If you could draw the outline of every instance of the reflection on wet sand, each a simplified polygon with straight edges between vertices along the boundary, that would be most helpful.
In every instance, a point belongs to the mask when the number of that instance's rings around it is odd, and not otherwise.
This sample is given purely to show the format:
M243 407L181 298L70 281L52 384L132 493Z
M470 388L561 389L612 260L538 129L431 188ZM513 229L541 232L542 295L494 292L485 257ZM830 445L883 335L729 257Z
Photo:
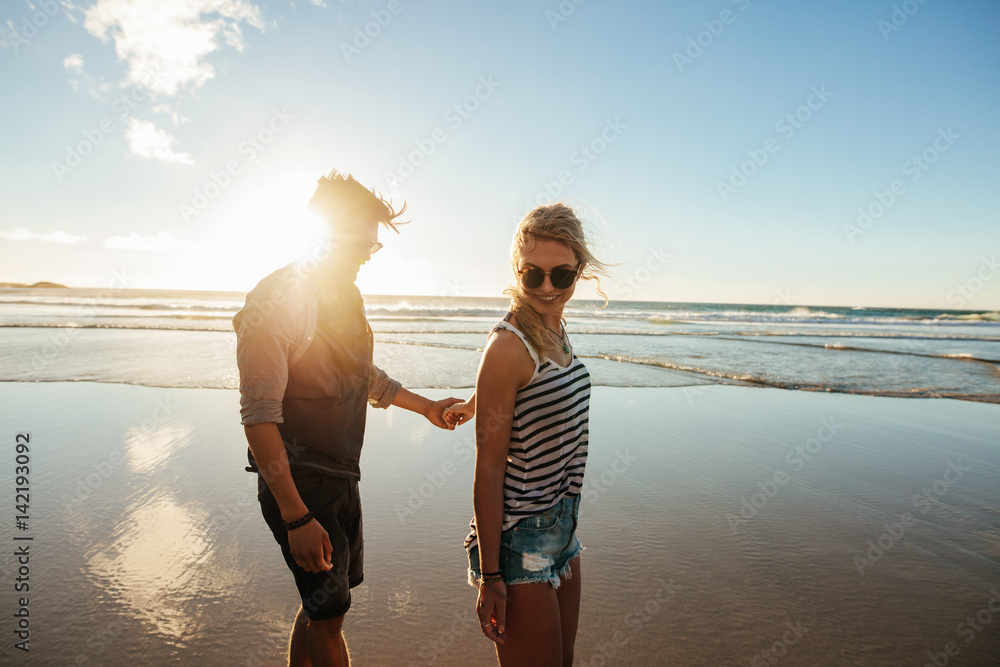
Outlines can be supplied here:
M123 439L125 447L125 459L130 471L134 474L148 474L153 472L167 460L170 456L191 443L192 426L188 424L172 424L156 425L144 423L127 431Z
M101 586L108 594L129 605L136 618L146 621L161 635L181 640L195 630L198 620L190 615L185 603L202 588L198 570L209 554L211 542L198 527L206 524L206 517L180 505L166 493L152 499L146 498L130 507L114 529L111 543L93 555L88 563L89 574L101 581Z

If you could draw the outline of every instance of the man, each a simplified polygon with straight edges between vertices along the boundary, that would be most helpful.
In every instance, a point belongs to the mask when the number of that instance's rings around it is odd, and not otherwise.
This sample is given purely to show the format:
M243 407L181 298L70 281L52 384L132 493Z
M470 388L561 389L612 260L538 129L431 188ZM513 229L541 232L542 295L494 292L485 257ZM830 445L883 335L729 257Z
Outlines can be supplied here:
M234 317L241 396L241 415L249 447L249 471L258 472L258 493L262 512L295 579L302 603L294 622L289 645L289 665L350 665L341 625L351 602L350 590L363 581L363 540L360 500L358 495L359 465L368 403L383 409L392 404L419 413L441 428L448 428L441 411L460 399L431 400L408 391L372 364L372 334L364 314L362 298L354 283L359 269L378 248L379 223L397 231L393 222L405 209L396 212L388 202L353 179L335 171L320 180L309 205L323 214L331 233L327 256L310 266L292 264L266 277L248 294L244 308Z

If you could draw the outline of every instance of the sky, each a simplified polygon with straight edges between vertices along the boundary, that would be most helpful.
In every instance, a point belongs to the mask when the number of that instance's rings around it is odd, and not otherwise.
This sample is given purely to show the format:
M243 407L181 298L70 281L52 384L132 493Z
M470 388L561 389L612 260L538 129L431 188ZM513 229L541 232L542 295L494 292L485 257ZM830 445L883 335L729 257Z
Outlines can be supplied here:
M78 287L248 290L265 275L315 248L316 223L305 206L318 178L336 167L407 206L408 225L379 235L385 247L362 270L357 283L364 293L499 297L510 279L509 244L517 221L536 204L565 200L586 223L598 256L615 265L601 284L612 300L911 307L1000 311L1000 237L997 157L1000 153L1000 4L983 0L919 0L610 2L597 0L494 2L183 0L10 0L0 8L0 69L6 98L0 108L0 282L52 281ZM583 283L577 294L593 297L593 283Z

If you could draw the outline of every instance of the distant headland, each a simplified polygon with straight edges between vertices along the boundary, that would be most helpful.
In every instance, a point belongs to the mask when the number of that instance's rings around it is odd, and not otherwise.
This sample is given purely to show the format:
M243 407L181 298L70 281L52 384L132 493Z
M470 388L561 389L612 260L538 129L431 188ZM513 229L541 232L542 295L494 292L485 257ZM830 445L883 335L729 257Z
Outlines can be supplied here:
M0 282L0 287L15 288L57 288L68 289L68 287L64 285L50 282L46 282L37 282L31 285L20 283L12 283Z

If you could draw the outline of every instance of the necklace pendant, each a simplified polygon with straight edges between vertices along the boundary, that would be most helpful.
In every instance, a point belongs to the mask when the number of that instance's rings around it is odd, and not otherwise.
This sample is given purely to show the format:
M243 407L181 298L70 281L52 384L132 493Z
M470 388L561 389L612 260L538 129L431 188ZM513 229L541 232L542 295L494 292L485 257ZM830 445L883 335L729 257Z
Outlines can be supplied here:
M564 343L563 346L563 351L568 354L570 351L570 349L567 343Z

